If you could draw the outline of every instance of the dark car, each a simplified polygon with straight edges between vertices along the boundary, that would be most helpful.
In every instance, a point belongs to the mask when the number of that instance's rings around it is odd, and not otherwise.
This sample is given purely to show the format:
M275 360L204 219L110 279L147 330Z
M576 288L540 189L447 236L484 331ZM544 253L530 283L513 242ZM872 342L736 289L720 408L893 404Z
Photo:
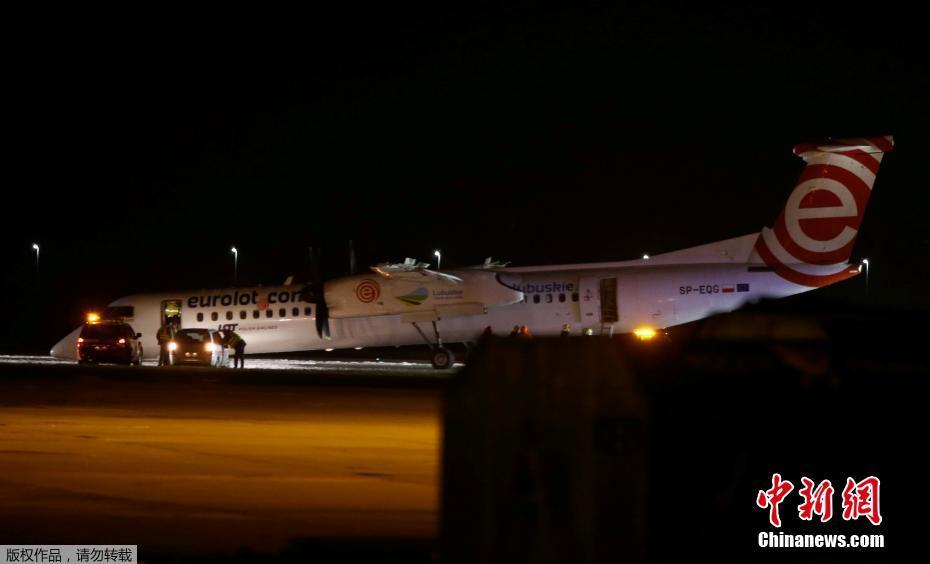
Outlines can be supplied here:
M228 356L220 335L215 329L181 329L169 343L169 349L172 365L198 365L222 367L228 365Z
M78 363L103 362L140 365L143 357L143 348L140 340L141 334L135 332L129 324L119 321L87 322L83 327L77 342Z

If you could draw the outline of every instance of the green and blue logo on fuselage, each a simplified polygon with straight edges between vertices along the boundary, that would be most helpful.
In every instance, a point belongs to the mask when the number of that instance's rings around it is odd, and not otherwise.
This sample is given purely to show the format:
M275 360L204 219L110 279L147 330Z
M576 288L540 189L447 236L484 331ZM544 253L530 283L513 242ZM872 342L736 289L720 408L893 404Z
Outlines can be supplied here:
M424 287L420 287L404 295L395 297L397 299L409 305L420 305L428 298L429 294L428 290Z

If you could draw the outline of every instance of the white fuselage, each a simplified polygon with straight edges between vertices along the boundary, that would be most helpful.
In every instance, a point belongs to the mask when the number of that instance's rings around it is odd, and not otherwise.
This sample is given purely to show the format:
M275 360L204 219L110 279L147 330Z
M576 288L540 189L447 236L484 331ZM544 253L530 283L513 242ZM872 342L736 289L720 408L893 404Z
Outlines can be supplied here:
M248 353L280 353L309 350L418 344L439 333L445 342L473 341L488 328L496 334L508 334L516 326L526 326L533 335L581 334L622 333L641 328L659 329L700 319L714 313L734 310L750 300L790 296L857 276L862 266L849 264L853 245L884 154L893 149L893 138L886 136L798 144L793 151L807 163L775 223L758 232L632 261L586 264L501 268L488 262L484 267L437 272L413 260L373 267L373 273L340 278L308 288L307 298L326 301L328 314L317 323L315 306L301 300L303 286L239 288L161 295L149 294L124 297L112 303L142 336L147 357L157 355L155 336L166 299L173 302L171 312L179 308L182 327L233 329L246 340ZM52 348L53 357L75 358L77 329ZM442 365L442 354L434 359L434 365Z
M718 312L731 311L752 300L787 296L813 289L786 281L764 266L744 264L651 264L647 260L603 265L572 265L568 267L504 268L496 270L499 283L522 292L525 299L515 304L489 307L482 313L441 318L436 322L445 343L475 341L488 326L497 335L507 335L515 325L526 325L534 336L558 335L566 324L575 336L590 330L594 334L630 332L639 327L663 328L693 321ZM299 300L301 286L233 288L164 294L135 294L115 300L110 306L132 306L133 316L126 319L142 336L146 358L157 356L156 332L161 322L161 304L167 299L181 302L181 328L206 328L233 329L246 340L248 354L424 344L423 336L401 314L329 319L331 339L321 339L316 332L315 306ZM75 354L78 328L53 347L52 356L71 359ZM423 304L409 305L411 311L429 304L428 298ZM432 328L424 323L427 334L432 337Z

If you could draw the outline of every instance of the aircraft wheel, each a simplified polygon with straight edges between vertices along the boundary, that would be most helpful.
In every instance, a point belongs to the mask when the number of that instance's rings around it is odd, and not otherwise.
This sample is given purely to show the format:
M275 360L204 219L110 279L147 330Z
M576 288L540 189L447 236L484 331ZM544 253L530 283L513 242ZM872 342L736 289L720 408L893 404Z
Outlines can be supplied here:
M440 369L450 368L454 361L454 355L450 350L444 347L440 347L435 349L434 349L431 360L433 368Z

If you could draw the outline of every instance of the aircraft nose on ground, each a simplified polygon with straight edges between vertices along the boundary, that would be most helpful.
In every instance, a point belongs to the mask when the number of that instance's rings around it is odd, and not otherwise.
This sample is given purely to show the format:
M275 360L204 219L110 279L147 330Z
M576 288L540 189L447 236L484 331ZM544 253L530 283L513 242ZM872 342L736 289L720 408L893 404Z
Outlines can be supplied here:
M50 355L55 358L64 359L77 359L77 349L76 351L77 339L81 331L81 327L78 327L54 345L50 351Z

